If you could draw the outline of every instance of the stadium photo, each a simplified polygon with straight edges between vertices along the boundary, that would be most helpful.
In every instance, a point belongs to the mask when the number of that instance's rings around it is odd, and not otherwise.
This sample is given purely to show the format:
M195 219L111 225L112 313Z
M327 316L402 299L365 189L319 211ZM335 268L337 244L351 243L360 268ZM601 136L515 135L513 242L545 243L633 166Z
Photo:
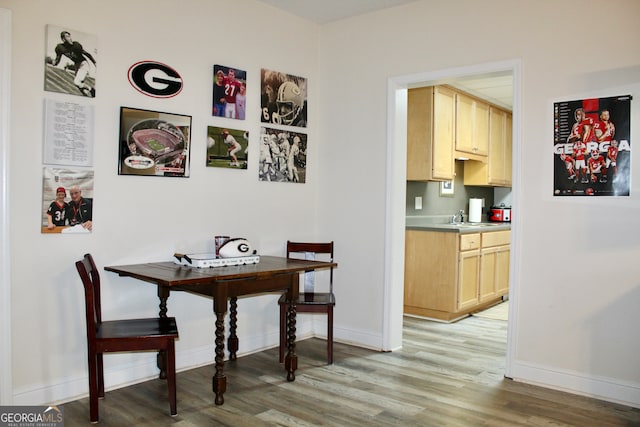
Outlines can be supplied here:
M120 151L119 174L124 175L148 175L182 177L189 177L189 141L191 121L191 117L179 115L121 107Z
M207 146L206 167L216 167L236 169L247 169L248 157L249 135L248 131L236 129L209 126L207 129Z

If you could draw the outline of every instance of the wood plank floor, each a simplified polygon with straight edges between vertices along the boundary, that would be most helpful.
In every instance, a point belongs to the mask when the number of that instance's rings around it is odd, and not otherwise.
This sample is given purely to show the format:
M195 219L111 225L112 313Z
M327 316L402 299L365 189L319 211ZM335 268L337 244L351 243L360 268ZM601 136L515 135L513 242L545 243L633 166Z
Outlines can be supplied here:
M100 426L186 426L466 426L598 426L640 426L640 410L597 400L514 382L503 377L506 342L506 321L470 317L453 324L446 324L405 317L403 350L381 353L338 343L334 344L334 365L324 365L326 341L310 339L300 342L297 348L299 363L295 382L287 382L283 367L278 362L277 348L239 358L236 362L226 362L227 388L224 406L214 406L211 381L214 370L212 365L178 373L178 416L170 417L165 382L154 380L108 392L100 402ZM89 425L88 397L64 405L65 426Z

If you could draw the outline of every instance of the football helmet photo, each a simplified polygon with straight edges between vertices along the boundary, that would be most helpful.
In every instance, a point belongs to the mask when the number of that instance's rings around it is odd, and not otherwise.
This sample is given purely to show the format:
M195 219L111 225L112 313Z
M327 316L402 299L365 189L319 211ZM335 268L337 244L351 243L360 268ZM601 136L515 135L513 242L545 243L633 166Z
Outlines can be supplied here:
M292 81L286 81L279 86L276 102L278 114L283 125L291 125L296 119L302 109L304 101L302 92L301 91L297 84Z

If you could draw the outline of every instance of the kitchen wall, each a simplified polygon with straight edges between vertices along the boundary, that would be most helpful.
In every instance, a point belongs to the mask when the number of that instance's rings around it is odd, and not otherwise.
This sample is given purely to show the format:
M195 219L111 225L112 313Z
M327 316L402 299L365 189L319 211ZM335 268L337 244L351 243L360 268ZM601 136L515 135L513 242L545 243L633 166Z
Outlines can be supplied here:
M462 209L465 213L465 222L468 218L469 208L469 198L476 198L485 199L485 206L482 213L482 220L486 222L486 217L487 209L493 205L494 199L494 191L493 187L464 186L464 162L456 160L455 165L456 177L454 181L454 196L444 196L440 195L440 182L431 182L407 181L406 200L406 216L432 217L435 222L447 222L451 215L458 213ZM415 197L422 197L422 209L415 209Z

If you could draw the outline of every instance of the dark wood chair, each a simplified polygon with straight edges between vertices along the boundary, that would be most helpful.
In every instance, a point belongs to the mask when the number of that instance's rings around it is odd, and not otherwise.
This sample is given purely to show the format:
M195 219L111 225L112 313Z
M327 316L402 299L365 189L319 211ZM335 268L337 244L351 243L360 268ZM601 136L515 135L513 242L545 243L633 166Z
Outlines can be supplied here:
M309 285L304 286L309 288L300 293L296 303L296 313L325 313L327 316L327 358L328 364L333 364L333 311L335 304L335 297L333 291L333 268L331 268L329 274L329 292L315 292L314 284L315 274L313 271L303 273L311 279ZM325 243L315 243L295 242L287 241L287 258L298 259L314 259L316 254L324 254L329 256L332 263L334 246L333 242ZM286 332L287 318L287 308L286 295L282 295L278 301L280 312L280 337L279 356L280 362L283 362L287 346ZM307 254L312 255L309 258Z
M112 352L141 351L162 351L166 353L166 378L168 383L170 410L171 415L177 415L176 398L175 350L175 339L179 338L175 318L171 317L102 321L100 290L100 277L92 256L87 253L82 260L76 262L76 267L84 286L85 294L88 354L90 409L90 420L94 423L99 421L98 397L104 397L103 353Z

